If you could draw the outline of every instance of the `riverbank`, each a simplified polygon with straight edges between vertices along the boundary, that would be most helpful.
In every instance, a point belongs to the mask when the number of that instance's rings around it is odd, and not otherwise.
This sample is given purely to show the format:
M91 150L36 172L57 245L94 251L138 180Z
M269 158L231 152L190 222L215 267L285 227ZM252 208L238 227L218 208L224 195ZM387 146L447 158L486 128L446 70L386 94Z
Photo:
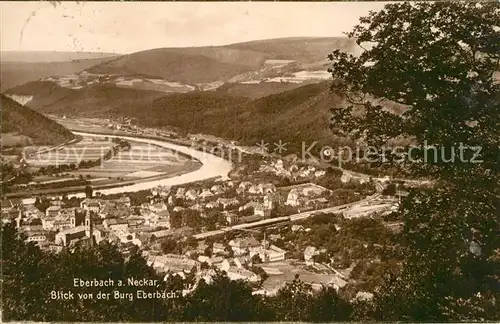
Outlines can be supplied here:
M134 180L129 183L121 182L119 186L99 188L93 188L97 191L104 195L139 191L151 189L160 185L169 186L180 185L209 179L222 178L226 178L233 167L232 163L209 153L200 151L190 147L176 144L162 140L158 140L127 135L118 135L75 132L75 135L94 137L101 137L118 138L162 147L173 151L184 156L188 156L196 161L200 162L202 166L194 170L188 170L159 179L155 178L146 178L145 181ZM81 190L70 192L69 197L84 197L85 193ZM33 203L34 198L22 199L25 204ZM51 194L57 195L61 193L67 193L60 189L55 191Z

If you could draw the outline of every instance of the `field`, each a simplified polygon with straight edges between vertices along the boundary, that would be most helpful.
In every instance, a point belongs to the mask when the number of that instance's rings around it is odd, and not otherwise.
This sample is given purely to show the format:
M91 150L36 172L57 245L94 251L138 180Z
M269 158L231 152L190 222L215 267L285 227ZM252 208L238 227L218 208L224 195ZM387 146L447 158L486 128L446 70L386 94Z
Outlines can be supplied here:
M106 120L102 119L94 118L89 118L69 119L61 118L54 116L49 117L65 127L74 131L84 132L105 133L110 133L113 131L105 125L107 125Z
M83 161L96 160L102 158L106 153L110 151L113 145L112 141L98 140L90 138L85 138L78 142L62 147L59 149L52 150L39 154L35 153L27 158L27 163L32 166L37 167L52 165L56 166L63 164L77 164Z
M318 82L331 79L331 74L326 71L318 70L320 71L301 71L293 73L293 75L289 76L276 77L265 80L265 82L278 82L297 83L301 83L312 80L317 80Z
M69 173L77 178L81 175L90 179L107 179L105 180L121 178L119 180L145 179L146 178L164 176L175 173L195 167L198 163L184 156L181 156L170 150L152 145L136 142L131 142L131 146L130 150L120 152L109 160L103 160L101 165L90 168L79 169ZM83 161L102 159L106 153L112 149L113 143L109 140L99 138L84 137L80 142L65 146L60 149L46 151L40 154L34 154L27 159L28 164L33 167L45 167L50 165L55 166L65 164L77 164Z
M84 137L81 141L59 148L61 149L46 150L40 153L33 153L27 160L30 167L37 170L41 167L53 166L73 163L77 166L82 161L102 159L101 164L93 167L62 171L55 174L34 176L33 182L40 184L55 184L50 188L38 189L36 194L52 194L66 192L73 192L84 189L80 187L64 187L62 182L73 179L83 178L90 182L95 189L108 188L158 180L175 176L194 171L201 167L201 163L186 156L164 148L144 143L130 141L131 149L118 152L115 156L107 160L101 158L112 149L114 143L103 138ZM32 189L28 192L18 191L9 195L20 197L34 194Z
M80 170L73 172L78 175L102 178L123 178L124 180L141 179L152 177L165 176L169 174L176 173L192 166L195 162L191 161L184 157L177 156L175 152L155 146L141 143L132 142L131 150L127 151L121 152L109 160L103 162L102 165L93 168Z
M147 90L170 93L171 92L186 92L193 91L195 88L192 86L184 84L177 82L171 82L161 79L130 78L120 77L115 80L115 84L120 87L131 88L142 90Z
M20 132L9 132L7 133L2 133L1 138L1 143L2 147L20 147L24 146L29 145L33 142L32 141L29 137L19 133Z
M337 282L341 283L342 281L334 271L325 267L314 269L306 266L302 263L297 263L291 260L275 262L260 265L264 270L270 274L268 278L264 282L262 288L271 291L281 288L285 282L291 282L295 277L298 274L303 281L310 283L316 286L333 282Z

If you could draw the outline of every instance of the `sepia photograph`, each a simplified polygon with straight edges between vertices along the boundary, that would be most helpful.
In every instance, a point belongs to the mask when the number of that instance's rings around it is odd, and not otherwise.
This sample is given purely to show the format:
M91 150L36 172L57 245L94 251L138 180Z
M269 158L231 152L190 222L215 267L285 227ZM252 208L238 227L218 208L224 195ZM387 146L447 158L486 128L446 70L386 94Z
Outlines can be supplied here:
M1 1L0 6L1 207L0 322L228 322L442 322L499 322L500 312L500 1L389 2L195 1L186 2L98 1Z

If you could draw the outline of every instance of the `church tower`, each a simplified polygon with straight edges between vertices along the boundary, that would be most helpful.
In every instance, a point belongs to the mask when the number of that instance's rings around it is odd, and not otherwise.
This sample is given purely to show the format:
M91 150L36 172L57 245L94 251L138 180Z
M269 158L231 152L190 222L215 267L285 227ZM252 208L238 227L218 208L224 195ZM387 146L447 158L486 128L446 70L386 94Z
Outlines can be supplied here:
M93 231L93 224L91 212L88 210L86 211L85 220L85 228L86 236L89 237L90 237L90 244L92 247L94 242Z
M274 206L274 197L272 193L269 193L264 196L264 209L272 210Z

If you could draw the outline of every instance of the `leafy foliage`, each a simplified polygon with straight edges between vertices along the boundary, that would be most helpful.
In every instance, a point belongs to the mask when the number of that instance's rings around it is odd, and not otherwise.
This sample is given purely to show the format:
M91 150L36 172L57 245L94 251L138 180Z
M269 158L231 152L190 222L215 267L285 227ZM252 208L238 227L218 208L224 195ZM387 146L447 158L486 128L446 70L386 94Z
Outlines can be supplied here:
M333 61L331 72L336 82L332 88L346 95L352 104L349 108L336 108L332 110L332 129L379 146L398 136L411 136L420 147L416 158L406 161L415 175L429 176L438 179L438 184L434 189L412 192L399 210L404 222L402 237L406 256L402 273L389 278L384 288L377 295L374 316L382 320L439 321L459 320L463 321L499 319L498 280L499 276L498 253L500 246L497 233L500 226L498 215L499 197L498 153L500 124L499 85L494 78L500 59L499 31L500 9L499 3L391 3L381 10L363 18L349 35L362 46L369 44L374 45L357 57L336 50L329 57ZM449 153L460 146L464 147L461 158L445 159L442 155L430 160L425 158L426 146L434 146ZM405 105L406 111L399 116L383 110L381 105L373 103L369 98L389 100ZM475 147L481 147L481 163L475 163L472 159ZM353 114L354 106L363 108L363 114Z
M74 136L71 132L61 125L55 122L35 111L19 104L1 93L0 98L0 104L2 108L2 112L1 129L2 133L15 132L27 136L32 140L34 144L42 145L61 144L74 138ZM3 143L4 147L9 145L9 143Z

